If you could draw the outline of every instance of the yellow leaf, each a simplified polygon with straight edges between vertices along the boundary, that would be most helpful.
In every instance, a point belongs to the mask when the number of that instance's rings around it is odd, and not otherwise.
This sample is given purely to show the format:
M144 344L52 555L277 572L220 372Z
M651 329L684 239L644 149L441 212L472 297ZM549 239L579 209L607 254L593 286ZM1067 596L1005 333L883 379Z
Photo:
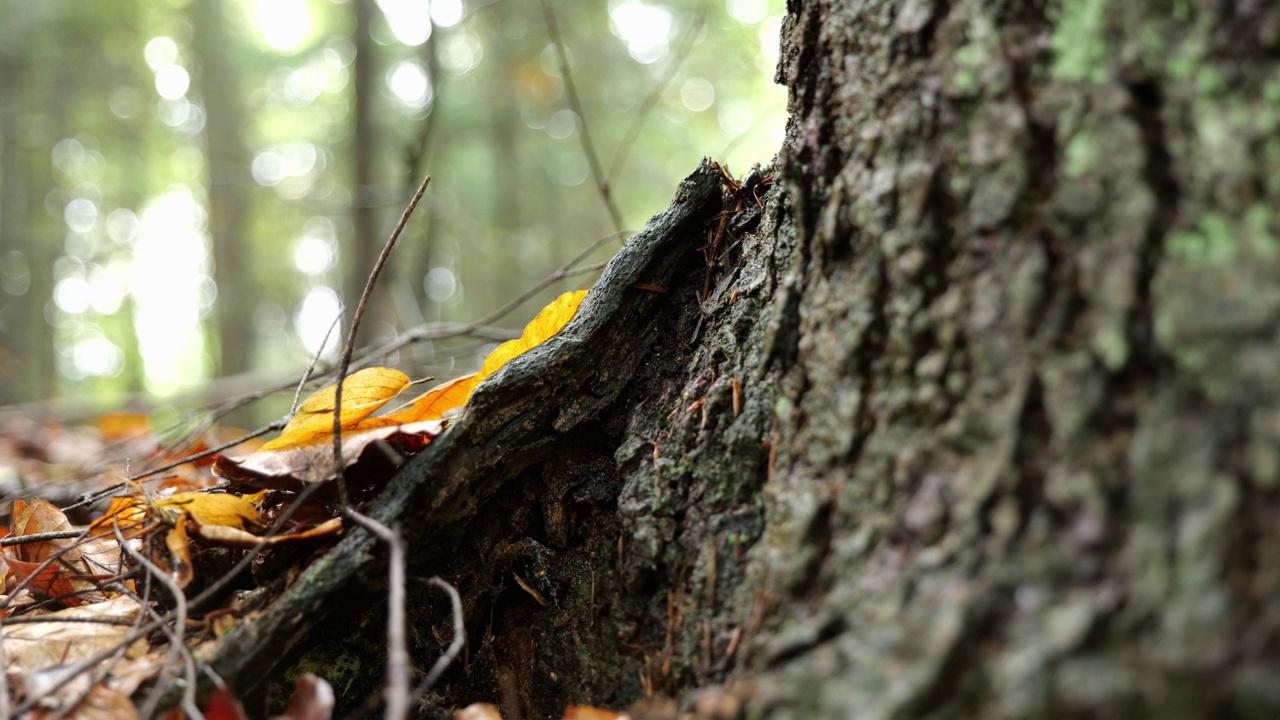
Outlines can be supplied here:
M521 337L499 345L486 359L476 377L477 384L511 360L550 338L572 319L587 291L577 291L564 294L548 305L526 326Z
M158 509L171 509L185 514L201 526L223 526L244 529L248 526L258 527L260 523L258 510L250 499L230 494L193 492L178 494L153 503L152 507Z
M131 438L141 437L151 434L152 430L149 417L143 414L118 412L105 414L97 418L91 422L102 434L104 440L113 441Z
M400 412L386 416L405 424L420 421L441 419L448 411L464 405L477 382L475 373L459 377L436 386L424 394L409 407Z
M190 554L189 537L187 530L187 520L181 516L173 527L166 534L165 542L170 555L177 567L176 572L171 571L176 576L175 580L180 588L186 588L193 578L193 567Z
M383 406L411 383L409 377L400 371L388 368L366 368L348 376L344 379L341 413L341 426L344 430L353 427ZM259 450L272 450L304 444L332 435L336 394L336 384L321 390L306 400L283 430L281 436L263 445Z
M464 405L479 382L516 357L550 338L572 319L587 291L583 290L564 294L548 305L526 326L520 338L503 343L488 355L479 372L454 379L436 386L415 401L409 408L385 417L404 423L442 419L449 411Z
M145 522L147 518L147 499L141 493L113 497L104 515L90 524L92 537L114 535L114 527L118 526L125 539L136 537L146 531Z

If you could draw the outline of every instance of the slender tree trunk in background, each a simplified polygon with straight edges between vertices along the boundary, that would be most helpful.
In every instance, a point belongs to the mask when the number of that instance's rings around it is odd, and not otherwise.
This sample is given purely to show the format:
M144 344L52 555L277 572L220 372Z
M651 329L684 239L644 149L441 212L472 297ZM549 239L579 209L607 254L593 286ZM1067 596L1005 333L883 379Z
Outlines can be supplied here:
M407 153L406 174L402 187L402 197L411 198L422 175L438 172L432 162L440 126L441 100L441 81L439 51L440 30L434 27L432 34L419 49L418 57L424 67L432 94L432 99L427 116L422 119L412 149ZM432 267L434 248L433 237L434 225L430 211L431 199L424 196L415 224L419 231L411 235L412 241L400 248L407 260L398 266L406 269L399 276L400 284L417 302L417 316L427 323L441 320L440 308L425 293L424 279ZM422 353L415 349L410 352Z
M353 43L355 50L353 73L354 95L352 154L354 173L352 184L352 210L353 236L350 244L351 254L343 264L345 317L349 320L353 315L369 274L381 247L375 172L378 144L374 105L378 81L375 44L370 32L375 9L374 0L354 0L351 4L355 17ZM368 329L374 326L378 317L386 317L385 291L378 288L370 302L369 316L362 324L361 338L368 338ZM345 330L338 338L345 337Z
M4 12L5 28L1 31L6 51L1 51L0 132L3 144L0 154L0 268L6 279L0 293L0 403L29 401L53 397L57 379L53 353L53 335L45 314L52 295L52 263L61 244L61 219L53 220L43 211L44 197L32 197L30 187L52 187L47 178L51 172L48 152L58 131L22 120L30 106L48 102L50 114L64 110L68 95L47 93L38 66L22 61L24 33L39 9L15 6Z
M524 253L518 244L530 242L522 231L526 228L522 208L522 184L529 182L523 171L516 134L525 128L519 117L513 74L518 71L509 42L498 41L491 45L496 67L503 69L495 77L485 107L489 108L490 151L492 163L489 211L487 215L496 221L497 237L506 245L501 267L490 268L488 274L492 278L526 278L529 283L537 282L545 273L542 267L531 268L521 257ZM499 307L509 300L503 282L492 282L486 306ZM541 254L550 267L558 267L561 263L560 242L553 237ZM489 24L485 33L494 38L503 38L503 13L490 13L485 19Z
M244 291L252 282L244 236L248 205L247 191L250 185L248 152L242 139L243 97L237 66L236 41L226 31L224 4L221 0L198 0L192 5L193 25L201 29L192 38L200 70L200 91L206 114L205 133L208 170L208 222L215 266L214 279L217 287L216 324L220 353L219 374L230 376L250 369L254 335L252 293Z
M19 121L21 116L24 69L16 46L6 42L4 48L0 48L0 77L6 78L0 85L0 138L4 139L0 152L0 273L0 406L34 398L29 388L25 387L22 363L30 334L28 313L24 311L30 286L31 270L25 240L26 234L27 189L23 181L21 137L19 131Z
M549 350L538 383L562 383L554 426L520 469L489 468L481 491L441 511L434 485L401 499L405 519L427 508L442 525L405 524L421 574L447 577L462 590L470 634L468 670L452 670L423 711L433 717L475 700L499 701L508 717L557 717L567 701L623 706L642 699L636 716L676 717L678 699L703 717L1102 717L1278 717L1280 700L1280 356L1275 339L1280 292L1276 237L1280 229L1280 9L1272 4L1056 3L809 0L789 4L779 77L791 90L789 128L774 181L758 205L752 185L728 200L731 251L709 288L700 246L716 235L721 216L705 210L656 301L657 316L630 335L611 361L560 373ZM318 632L295 646L294 668L325 667L348 704L380 688L382 604L352 592ZM468 430L530 412L499 379L467 418L404 469L395 488L432 473L429 462L468 453ZM449 638L448 612L434 598L413 600L415 664L428 668ZM642 308L644 288L594 290ZM593 348L590 338L564 341L566 364ZM293 596L339 597L333 588L300 584ZM329 570L355 572L332 556Z

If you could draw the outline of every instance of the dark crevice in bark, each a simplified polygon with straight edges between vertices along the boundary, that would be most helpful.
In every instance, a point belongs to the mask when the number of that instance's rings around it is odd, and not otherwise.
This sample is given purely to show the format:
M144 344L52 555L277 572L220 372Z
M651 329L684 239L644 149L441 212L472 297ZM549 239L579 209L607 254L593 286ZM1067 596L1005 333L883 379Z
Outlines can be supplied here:
M1047 474L1057 459L1052 452L1052 430L1044 399L1044 386L1037 375L1031 379L1018 425L1020 429L1014 461L1017 480L1012 492L1018 508L1019 522L1016 535L1023 534L1036 511L1042 510L1052 513L1054 507L1045 500L1045 483Z
M765 668L775 667L796 659L838 637L848 629L845 619L841 615L831 614L820 623L810 629L805 629L786 639L776 648L765 664Z
M863 447L875 428L877 420L872 413L872 400L876 387L876 372L889 340L889 320L887 311L891 290L888 274L887 261L880 252L876 250L874 259L869 263L876 283L869 306L873 314L871 320L864 330L856 351L854 367L850 377L860 378L860 401L853 423L853 439L848 456L854 469L861 459Z
M1139 258L1136 298L1128 325L1134 362L1153 369L1161 363L1155 340L1151 289L1169 232L1178 223L1180 192L1179 183L1174 173L1162 113L1164 106L1163 92L1155 80L1145 80L1128 86L1134 102L1131 107L1133 117L1141 131L1145 154L1144 177L1156 200Z

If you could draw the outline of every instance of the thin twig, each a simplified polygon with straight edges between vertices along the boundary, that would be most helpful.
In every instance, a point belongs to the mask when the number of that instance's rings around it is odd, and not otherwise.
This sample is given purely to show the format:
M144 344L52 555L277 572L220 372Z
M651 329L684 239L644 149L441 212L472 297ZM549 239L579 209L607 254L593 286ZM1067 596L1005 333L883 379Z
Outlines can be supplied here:
M294 398L288 415L285 419L286 425L297 412L300 403L303 390L312 375L333 330L338 326L345 311L344 307L340 306L336 315L326 332L296 388Z
M77 502L62 508L64 511L91 504L117 493L127 487L129 482L135 482L182 465L216 454L273 431L283 428L287 420L277 420L269 425L225 443L167 464L127 478L125 482L119 483L93 493L84 493Z
M621 142L617 146L605 181L612 187L625 164L637 138L648 117L671 82L675 77L691 52L698 36L701 32L708 14L709 4L704 3L700 8L692 26L687 30L665 74L655 85L641 103L631 120Z
M170 639L170 646L166 656L166 661L159 678L144 704L139 710L142 717L151 717L162 694L166 689L164 679L175 656L182 656L186 680L182 695L181 706L191 719L203 720L203 716L198 709L195 702L196 681L194 660L185 644L184 636L188 610L185 594L171 576L129 545L120 531L118 523L112 523L113 531L122 548L142 567L147 571L149 577L155 578L168 590L174 601L173 615L174 619L172 632L168 623L157 617Z
M580 140L595 183L616 230L621 231L623 227L621 215L612 196L609 185L590 135L586 118L573 81L566 50L560 34L553 10L547 0L541 0L542 11L549 35L555 48L568 103L571 110L577 114L581 125Z
M15 536L10 536L0 539L0 546L10 546L49 540L73 538L77 538L83 536L84 530L67 530Z
M595 241L577 256L526 291L497 310L473 322L459 325L443 324L440 332L433 331L433 326L425 326L407 331L397 338L385 344L362 353L361 360L387 355L414 342L466 335L494 341L503 341L519 335L508 336L495 331L490 325L506 316L534 296L563 279L600 270L608 264L604 261L581 267L575 266L597 249L619 237L633 232L625 230L611 233Z
M411 701L412 704L417 704L434 685L439 678L456 657L465 644L466 640L465 620L460 596L456 589L450 584L438 577L432 577L424 581L443 590L449 595L452 607L453 623L453 639L446 651L436 662L423 680L415 687Z
M334 407L333 436L333 453L338 475L337 482L339 497L343 506L349 505L345 481L341 442L341 405L343 384L352 356L358 330L370 296L380 273L395 243L430 182L431 176L427 175L424 179L384 246L370 273L353 316L351 327L337 368Z
M405 591L405 556L403 543L398 533L385 525L348 507L342 511L345 517L360 525L386 543L389 549L388 572L387 666L386 671L387 683L384 689L385 709L386 720L403 720L408 717L410 705L409 681L412 668L410 658L406 648Z

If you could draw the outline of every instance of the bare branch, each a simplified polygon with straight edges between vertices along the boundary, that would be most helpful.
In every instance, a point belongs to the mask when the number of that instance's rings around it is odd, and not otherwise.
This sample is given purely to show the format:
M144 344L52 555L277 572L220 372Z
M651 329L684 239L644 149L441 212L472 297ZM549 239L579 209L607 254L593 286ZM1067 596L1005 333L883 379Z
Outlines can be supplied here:
M542 11L549 35L555 48L568 103L581 122L580 139L595 183L616 230L621 231L623 227L621 215L611 194L609 185L590 135L587 121L573 81L567 55L554 14L547 0L541 0Z
M388 574L387 667L386 671L387 683L384 689L385 709L386 720L403 720L408 717L410 705L409 680L412 667L406 645L405 621L405 554L403 544L398 533L379 522L348 507L343 509L343 516L360 525L386 543L389 549Z
M616 150L610 166L606 181L611 187L620 174L639 134L649 115L688 57L705 24L710 4L703 3L691 27L687 30L680 43L665 74L655 85L641 103Z
M443 655L439 658L425 677L414 690L411 703L416 704L431 689L464 646L466 641L465 620L460 596L456 589L450 584L438 577L432 577L424 581L445 591L449 596L451 601L453 618L453 639Z
M333 431L333 446L335 465L338 469L338 490L343 506L349 505L344 477L342 471L343 466L341 440L341 404L343 384L351 359L359 326L366 308L369 297L381 271L395 243L430 182L431 176L427 175L424 179L390 236L370 273L353 317L352 324L337 368L336 379Z

